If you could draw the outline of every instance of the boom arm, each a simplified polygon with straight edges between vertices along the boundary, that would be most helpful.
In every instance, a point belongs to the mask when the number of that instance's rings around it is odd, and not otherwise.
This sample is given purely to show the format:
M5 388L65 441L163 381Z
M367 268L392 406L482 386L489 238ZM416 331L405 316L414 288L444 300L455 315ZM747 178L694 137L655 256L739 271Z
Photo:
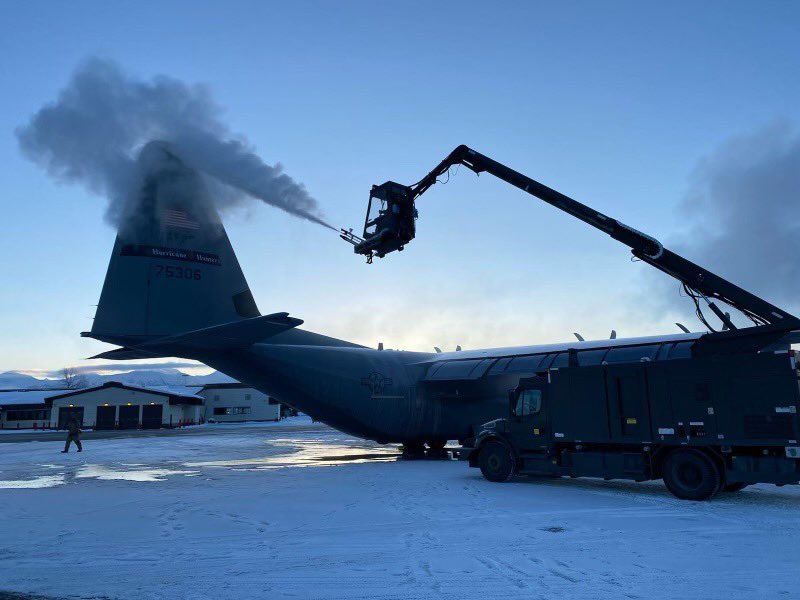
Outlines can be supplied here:
M395 208L394 214L412 214L410 236L407 224L403 233L392 227L397 220L379 221L385 215L391 215L393 207L391 199L386 205L386 210L371 222L368 213L367 222L376 224L376 232L365 231L364 240L344 231L342 237L355 245L355 253L366 254L370 260L374 253L380 257L396 249L402 250L403 245L413 238L414 201L437 182L438 178L455 165L461 164L478 174L487 172L604 232L630 248L633 255L681 282L696 306L699 318L711 329L700 311L699 300L704 300L728 329L736 329L730 319L712 300L716 300L736 308L758 325L772 325L776 329L788 331L800 327L799 319L736 285L665 248L658 240L579 202L461 144L434 169L413 186L404 186L391 182L373 188L373 195L388 186L394 193L394 202L403 206L404 212ZM380 225L389 225L377 231Z

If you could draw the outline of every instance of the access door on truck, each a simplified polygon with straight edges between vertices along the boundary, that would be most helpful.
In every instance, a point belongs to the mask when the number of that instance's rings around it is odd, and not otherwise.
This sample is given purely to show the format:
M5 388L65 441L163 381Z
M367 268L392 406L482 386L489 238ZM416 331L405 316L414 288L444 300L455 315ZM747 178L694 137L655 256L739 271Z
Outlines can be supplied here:
M606 386L608 402L609 421L612 438L627 441L650 441L651 434L650 423L650 412L646 374L646 362L636 364L616 365L610 365L606 367Z

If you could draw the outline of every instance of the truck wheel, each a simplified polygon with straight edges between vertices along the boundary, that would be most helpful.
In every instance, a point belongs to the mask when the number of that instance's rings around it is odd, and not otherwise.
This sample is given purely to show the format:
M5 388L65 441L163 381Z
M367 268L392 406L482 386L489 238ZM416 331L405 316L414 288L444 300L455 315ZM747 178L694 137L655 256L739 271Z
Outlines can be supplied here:
M721 475L719 469L713 460L702 452L690 449L679 449L669 454L664 463L663 470L663 479L670 492L678 498L692 500L704 500L709 499L717 493L721 487Z
M496 441L488 441L481 447L479 455L479 461L481 472L486 479L493 482L504 482L511 478L514 471L514 460L509 449L503 443Z
M748 486L748 483L738 482L736 483L727 484L723 487L723 491L728 492L736 492L740 491Z

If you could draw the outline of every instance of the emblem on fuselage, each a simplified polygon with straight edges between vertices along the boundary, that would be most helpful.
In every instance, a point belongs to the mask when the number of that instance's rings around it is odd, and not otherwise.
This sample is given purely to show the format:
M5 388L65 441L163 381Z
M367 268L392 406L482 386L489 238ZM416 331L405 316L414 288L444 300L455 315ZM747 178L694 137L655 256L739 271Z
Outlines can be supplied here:
M371 391L373 395L380 394L386 389L392 385L392 379L386 377L382 374L374 370L369 376L361 378L361 385L366 387Z

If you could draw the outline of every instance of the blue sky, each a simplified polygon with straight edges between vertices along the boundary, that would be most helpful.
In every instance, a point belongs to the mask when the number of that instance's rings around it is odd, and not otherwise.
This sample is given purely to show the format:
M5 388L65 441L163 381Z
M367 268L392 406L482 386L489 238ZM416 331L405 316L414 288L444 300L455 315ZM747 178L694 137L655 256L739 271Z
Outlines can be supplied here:
M0 370L54 369L78 363L106 346L77 336L90 327L115 233L103 220L105 200L80 187L58 184L20 154L13 132L64 86L75 67L91 55L111 59L140 78L162 74L209 86L233 130L247 136L267 162L279 162L315 196L334 226L357 226L362 222L369 186L390 179L411 184L461 142L664 240L686 233L685 202L698 162L732 137L763 129L776 122L795 124L800 114L797 40L798 4L787 2L567 2L394 2L231 2L6 2L0 8L0 158L3 176L0 281ZM586 337L672 332L677 318L697 329L688 304L675 310L647 299L663 291L641 265L630 264L626 248L489 176L477 177L463 169L448 185L435 187L419 203L418 239L406 250L368 267L332 233L257 203L225 216L228 231L262 312L286 310L305 320L309 329L372 345L418 349L491 346L567 340L577 330Z

